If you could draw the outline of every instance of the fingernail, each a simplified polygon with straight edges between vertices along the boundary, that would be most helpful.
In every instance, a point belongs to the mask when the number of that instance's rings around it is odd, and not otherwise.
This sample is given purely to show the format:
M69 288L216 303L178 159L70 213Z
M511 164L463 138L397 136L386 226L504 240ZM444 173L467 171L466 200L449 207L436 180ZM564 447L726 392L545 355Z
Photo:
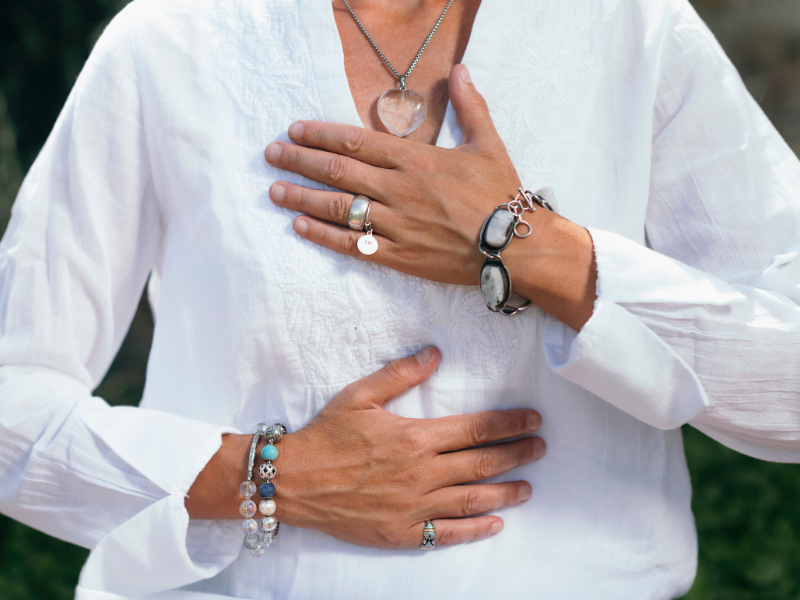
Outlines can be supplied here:
M279 160L281 153L281 145L276 143L272 143L267 147L266 154L266 159L268 163L275 163Z
M289 127L288 132L290 139L298 139L301 137L304 127L304 125L300 122L295 122Z
M535 461L543 457L546 451L546 445L544 441L540 438L534 438L534 455Z
M472 83L472 80L468 69L465 64L464 66L462 63L461 74L461 78L463 82L468 83Z
M286 193L286 188L282 185L278 183L274 183L270 189L270 197L274 202L278 203L283 201L285 197Z
M295 230L298 234L303 235L307 233L308 229L308 224L306 220L302 218L299 218L295 220L294 226Z
M528 416L526 420L526 430L530 432L537 430L541 425L541 418L539 414L535 412L531 412Z
M503 527L503 523L500 521L496 521L492 523L492 524L489 531L490 535L495 535L502 531Z
M518 497L518 501L521 503L528 501L531 498L532 492L531 488L526 486L520 486L519 491Z
M432 347L428 346L419 351L415 356L419 364L425 364L431 360L433 353Z

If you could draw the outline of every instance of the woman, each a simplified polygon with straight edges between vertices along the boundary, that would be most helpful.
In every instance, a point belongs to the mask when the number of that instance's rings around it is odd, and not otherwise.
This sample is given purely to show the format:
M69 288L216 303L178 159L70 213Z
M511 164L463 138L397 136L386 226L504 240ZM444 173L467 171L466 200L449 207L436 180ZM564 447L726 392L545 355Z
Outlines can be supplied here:
M77 598L404 598L419 594L444 598L672 598L689 589L696 565L696 543L679 426L688 422L738 451L769 460L800 460L798 397L800 326L800 170L796 159L751 99L716 43L685 0L455 1L404 83L426 99L427 118L403 140L387 133L377 109L383 92L399 84L356 22L355 15L391 64L408 66L447 5L441 0L350 1L300 0L157 2L138 0L126 8L105 31L21 191L2 246L1 425L3 429L1 510L14 518L93 550L81 576ZM276 541L258 558L243 550L239 511L253 429L260 422L283 422L290 432L275 442L274 517L283 524ZM91 395L123 337L147 276L157 323L141 408L112 408ZM496 207L517 198L532 232L500 251L514 291L534 304L514 320L487 310L477 286L485 256L477 249L480 227ZM560 217L516 189L555 188ZM356 246L365 233L345 228L350 216L379 248L368 256ZM351 215L357 193L371 197L370 214Z

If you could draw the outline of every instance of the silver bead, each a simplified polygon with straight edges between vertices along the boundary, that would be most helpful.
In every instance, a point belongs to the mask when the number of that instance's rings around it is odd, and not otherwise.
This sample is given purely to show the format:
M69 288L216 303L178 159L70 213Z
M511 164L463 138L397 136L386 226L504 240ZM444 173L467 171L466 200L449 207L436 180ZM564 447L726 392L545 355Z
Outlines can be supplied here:
M286 433L286 427L279 423L277 423L268 427L267 427L263 434L269 441L271 437L271 443L276 443L280 441L282 437L282 435Z
M271 516L262 517L261 522L262 531L266 532L270 532L274 530L277 526L277 522L275 518Z
M275 466L270 462L266 462L259 467L259 473L260 477L264 480L270 480L275 477L277 472Z

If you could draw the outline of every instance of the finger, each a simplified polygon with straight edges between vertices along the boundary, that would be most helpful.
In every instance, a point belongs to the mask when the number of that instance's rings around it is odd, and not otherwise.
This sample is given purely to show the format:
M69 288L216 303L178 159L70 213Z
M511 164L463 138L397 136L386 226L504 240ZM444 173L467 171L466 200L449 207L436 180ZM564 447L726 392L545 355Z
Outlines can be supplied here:
M383 407L385 403L413 387L417 386L427 379L438 365L440 358L439 350L431 345L419 351L416 355L392 361L377 371L348 386L350 393L338 395L347 401L363 408Z
M535 432L541 427L542 419L538 412L528 409L513 409L509 410L497 410L436 418L425 422L437 433L433 437L436 443L435 449L438 453L455 451L477 446Z
M271 166L295 173L329 186L357 193L364 193L373 198L382 196L381 190L385 189L382 173L391 173L391 171L380 169L354 159L344 156L283 142L272 142L265 151L265 159Z
M389 169L398 167L409 151L410 145L419 145L389 134L347 125L313 121L297 121L290 126L288 132L290 139L297 144L312 148L316 148L352 158L374 166Z
M532 437L511 442L445 454L440 454L436 459L434 470L431 475L437 479L441 485L447 486L480 481L535 461L541 458L547 449L543 439L536 437Z
M376 262L380 264L387 264L387 255L392 252L393 244L391 240L381 235L373 234L374 241L378 244L378 250L371 255L363 254L358 248L358 240L366 234L362 231L358 231L331 224L311 217L301 216L294 220L294 230L301 237L309 241L342 254L370 262Z
M421 518L443 518L468 517L494 511L504 507L516 506L525 503L530 499L532 492L530 484L524 480L506 483L473 485L460 485L447 487L427 494L424 499L426 514L420 515Z
M432 523L435 529L435 547L460 544L482 540L493 536L501 532L504 525L503 520L499 517L487 515L465 519L433 519ZM423 539L424 522L409 529L407 547L412 548L419 548Z
M448 83L451 102L455 110L458 121L463 134L463 145L477 144L483 146L491 146L501 142L492 120L487 104L483 96L478 92L473 83L466 65L461 64L453 66Z
M336 192L314 189L280 181L274 183L270 188L269 193L271 200L277 205L292 210L305 213L323 220L347 226L350 208L355 195L344 192ZM374 230L379 231L378 223L383 223L387 220L380 218L385 215L386 207L377 202L373 201L370 207L369 216L370 223Z

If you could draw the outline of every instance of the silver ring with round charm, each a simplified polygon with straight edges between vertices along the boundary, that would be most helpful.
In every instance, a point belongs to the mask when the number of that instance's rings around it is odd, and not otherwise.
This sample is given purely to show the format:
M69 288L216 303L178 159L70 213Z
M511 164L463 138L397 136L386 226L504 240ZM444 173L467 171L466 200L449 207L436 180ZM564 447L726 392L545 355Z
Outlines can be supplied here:
M357 243L357 247L360 252L365 255L372 255L377 251L378 247L377 239L374 237L372 226L369 220L369 215L372 202L372 199L364 195L358 195L353 199L348 216L348 226L352 229L358 231L364 231L365 235L361 236Z
M365 225L367 221L370 207L372 199L364 195L357 195L352 201L348 215L348 228L358 231L365 231Z

